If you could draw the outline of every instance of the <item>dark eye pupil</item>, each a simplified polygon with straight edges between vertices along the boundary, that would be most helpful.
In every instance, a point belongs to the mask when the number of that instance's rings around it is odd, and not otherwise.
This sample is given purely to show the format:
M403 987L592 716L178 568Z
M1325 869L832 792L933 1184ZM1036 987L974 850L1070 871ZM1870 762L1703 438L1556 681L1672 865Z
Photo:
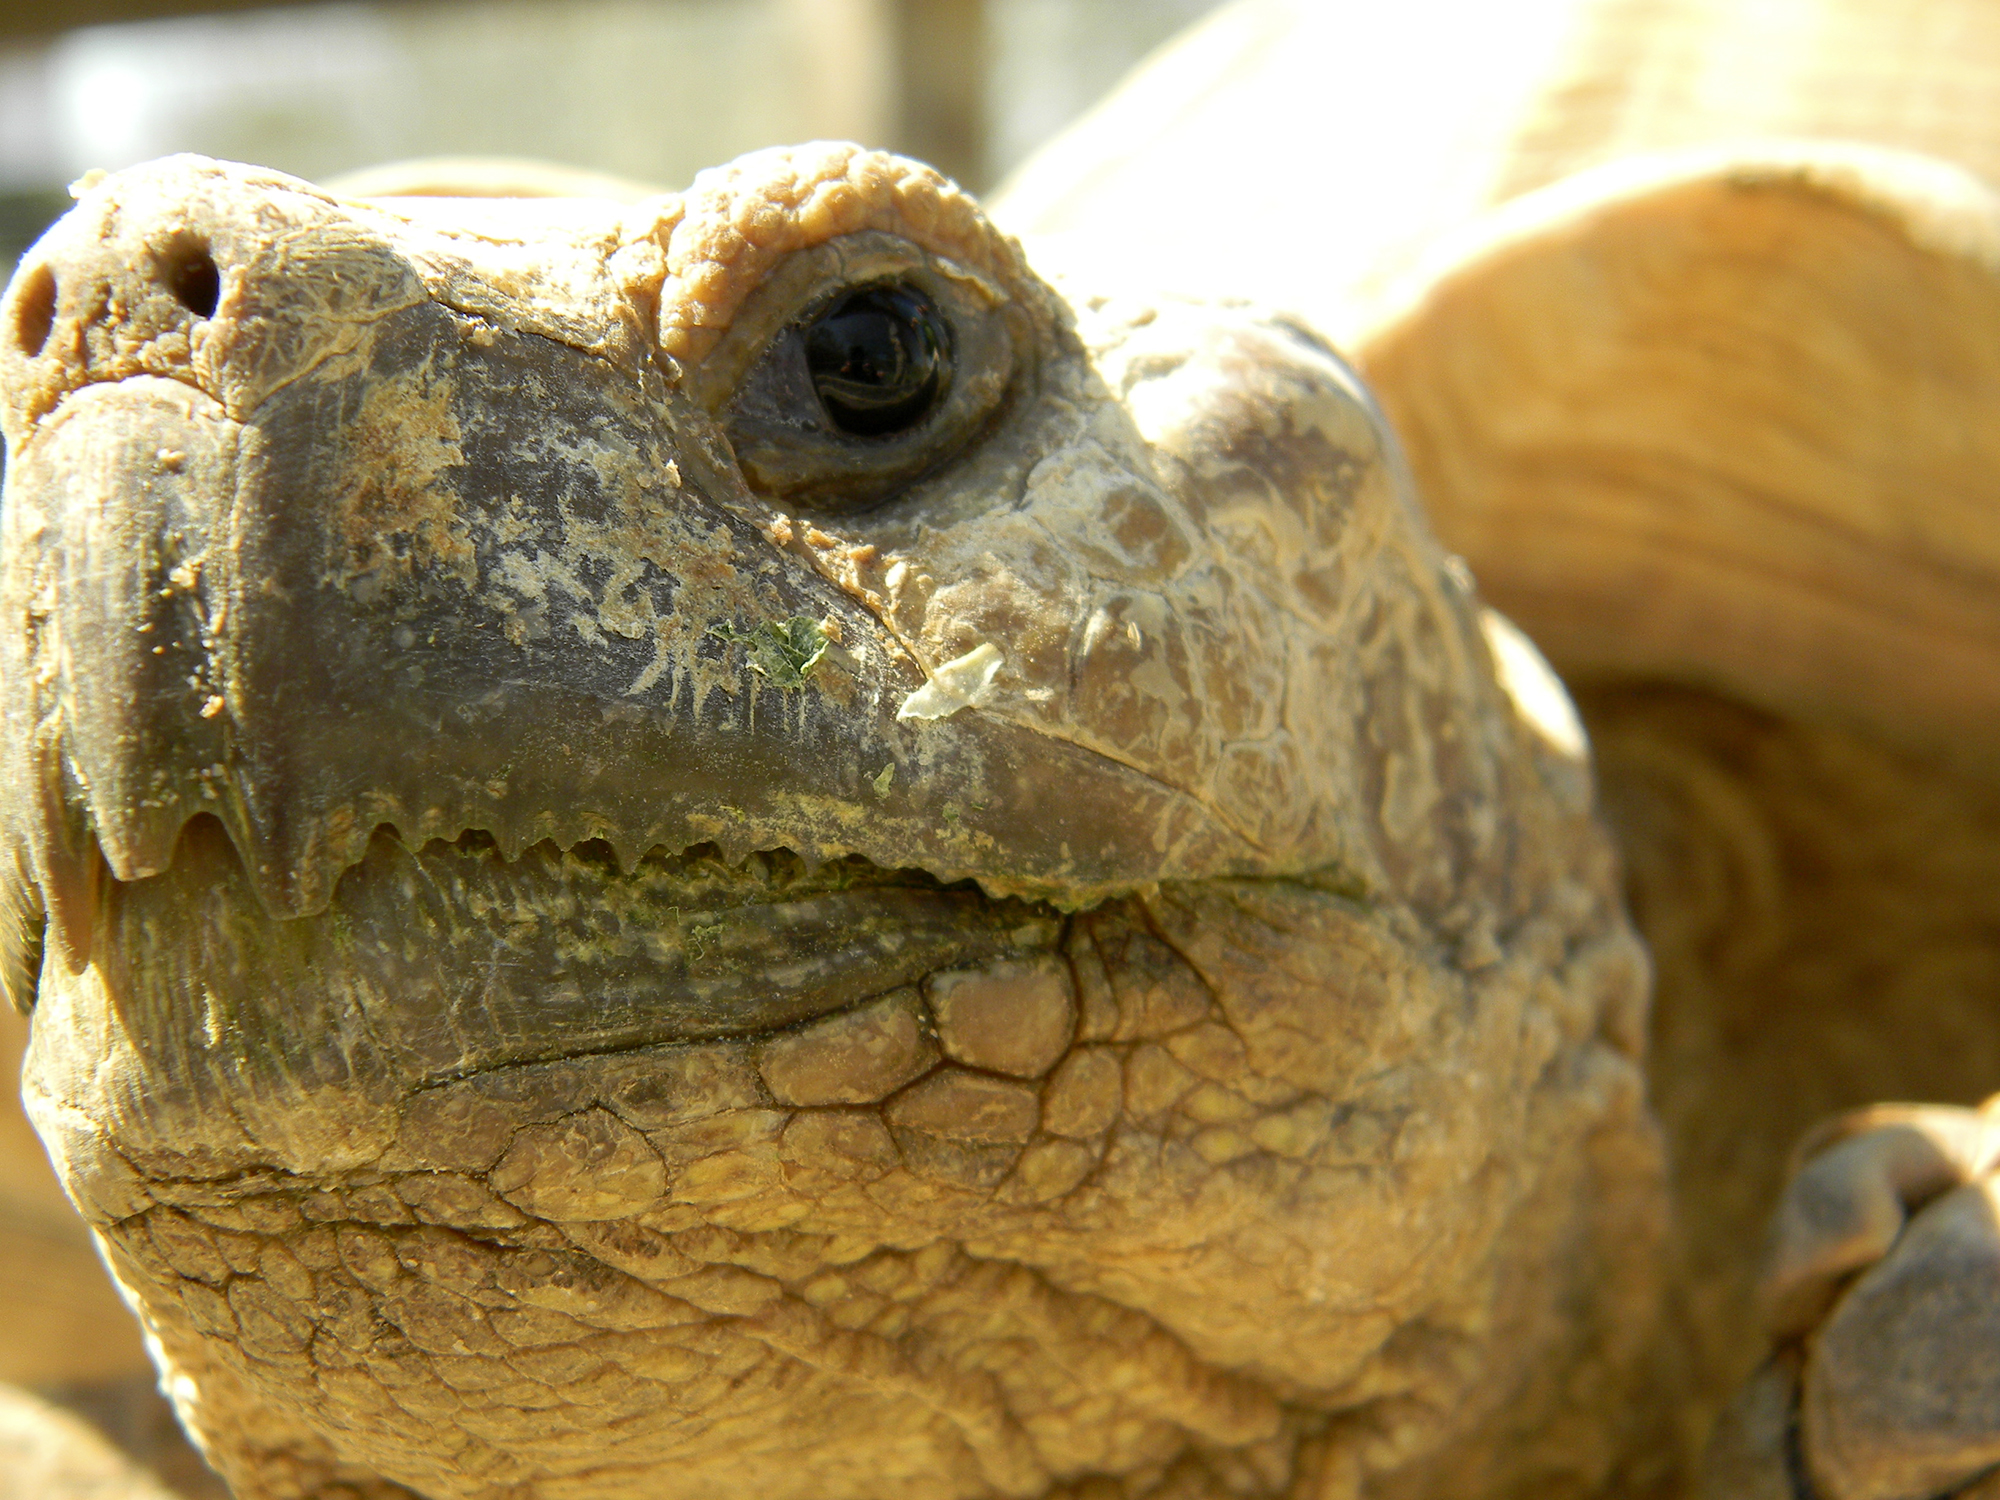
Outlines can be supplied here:
M805 330L806 361L816 391L829 419L841 431L858 436L886 436L912 427L931 410L944 383L950 359L945 325L928 298L906 285L865 287L841 298Z

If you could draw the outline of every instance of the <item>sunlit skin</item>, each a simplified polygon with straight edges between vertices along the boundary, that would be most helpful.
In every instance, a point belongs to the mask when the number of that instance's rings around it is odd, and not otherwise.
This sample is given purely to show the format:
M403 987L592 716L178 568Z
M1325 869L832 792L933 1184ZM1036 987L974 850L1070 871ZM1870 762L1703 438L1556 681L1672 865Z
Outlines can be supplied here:
M349 202L277 175L184 157L96 182L15 281L1 342L10 453L5 543L7 984L35 1009L29 1110L152 1337L182 1419L240 1496L785 1500L1594 1493L1673 1471L1692 1385L1674 1345L1666 1164L1645 1095L1647 960L1625 916L1575 717L1547 669L1429 537L1373 401L1310 330L1254 308L1103 296L1044 283L968 199L926 167L847 146L758 154L644 202ZM1807 1225L1785 1282L1803 1328L1828 1314L1826 1243ZM1972 1115L1874 1122L1957 1146L1941 1182L1985 1171ZM1829 1170L1838 1197L1904 1181L1895 1151L1863 1146Z

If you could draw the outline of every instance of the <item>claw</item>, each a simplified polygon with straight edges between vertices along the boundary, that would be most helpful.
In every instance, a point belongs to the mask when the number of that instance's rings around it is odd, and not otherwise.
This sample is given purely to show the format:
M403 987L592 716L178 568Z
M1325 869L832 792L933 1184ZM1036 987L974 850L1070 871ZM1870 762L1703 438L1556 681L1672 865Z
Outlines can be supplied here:
M1709 1447L1698 1492L1708 1500L1902 1500L2000 1500L2000 1106L1998 1095L1979 1109L1910 1105L1880 1105L1830 1122L1803 1141L1773 1223L1760 1294L1777 1352L1725 1411Z
M1813 1486L1827 1500L1910 1500L1950 1494L1967 1484L2000 1465L2000 1179L1988 1178L1951 1189L1911 1219L1891 1255L1853 1281L1811 1343L1800 1403L1801 1442Z
M1883 1105L1842 1117L1801 1143L1799 1166L1776 1213L1760 1291L1768 1331L1780 1342L1800 1339L1823 1321L1847 1279L1887 1256L1912 1217L1928 1203L1991 1170L2000 1156L2000 1095L1980 1110L1939 1106Z

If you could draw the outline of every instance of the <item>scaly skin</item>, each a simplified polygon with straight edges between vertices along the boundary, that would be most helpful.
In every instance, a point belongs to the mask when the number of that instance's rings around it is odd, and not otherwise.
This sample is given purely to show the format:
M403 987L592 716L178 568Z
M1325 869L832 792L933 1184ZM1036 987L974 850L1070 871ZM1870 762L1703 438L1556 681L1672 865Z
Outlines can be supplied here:
M847 147L762 155L647 204L501 205L458 226L188 159L98 182L40 252L9 305L6 647L19 927L50 913L28 1086L33 1114L157 1342L186 1422L240 1495L866 1497L1589 1491L1630 1451L1660 1278L1661 1170L1638 1076L1645 965L1619 909L1583 766L1498 687L1475 605L1420 525L1371 406L1311 336L1243 310L1063 299L933 173ZM754 426L760 352L833 289L893 274L926 288L951 322L957 368L937 413L907 441ZM828 654L792 682L752 648L776 620L813 625ZM926 682L962 684L957 712L898 717ZM945 668L985 645L1002 663L984 686Z
M1562 692L1429 539L1374 405L1310 332L1254 310L1051 289L947 182L896 157L829 146L762 154L643 203L356 203L253 169L182 158L98 181L24 266L0 315L9 462L0 648L6 722L0 975L35 1012L29 1108L149 1331L183 1420L241 1497L598 1500L1460 1496L1634 1494L1672 1481L1676 1423L1717 1396L1664 1309L1675 1292L1660 1137L1643 1095L1647 978ZM1895 1299L1978 1237L1993 1163L1983 1116L1870 1116L1795 1180L1769 1285L1782 1357L1738 1401L1718 1494L1789 1482L1780 1432L1795 1406L1840 1497L1959 1482L1986 1450L1978 1412L1920 1453L1869 1361L1948 1325ZM782 353L835 294L891 280L927 294L948 326L951 377L922 421L883 439L837 432Z

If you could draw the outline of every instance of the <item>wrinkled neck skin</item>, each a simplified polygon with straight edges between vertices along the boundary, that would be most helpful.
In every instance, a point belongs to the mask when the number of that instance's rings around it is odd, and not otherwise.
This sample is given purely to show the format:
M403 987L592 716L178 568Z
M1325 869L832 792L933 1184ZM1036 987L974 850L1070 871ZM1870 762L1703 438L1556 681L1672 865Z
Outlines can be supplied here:
M182 1416L240 1496L565 1500L956 1500L992 1496L1479 1496L1611 1486L1643 1442L1662 1220L1659 1160L1639 1073L1646 982L1582 765L1501 686L1475 603L1423 529L1373 405L1314 339L1252 311L1054 292L922 168L853 152L753 159L678 196L633 206L352 204L271 174L183 159L100 182L23 266L14 316L54 266L50 327L8 346L4 672L14 909L49 921L26 1089L32 1116L148 1327ZM728 436L732 334L798 253L880 256L885 234L991 311L999 395L952 450L869 506L807 510L750 487ZM901 207L734 262L688 235L826 181ZM222 273L206 317L151 296L167 224L192 225ZM752 650L766 621L814 621L828 652L794 681ZM1001 663L948 715L901 714L968 656L990 645Z

